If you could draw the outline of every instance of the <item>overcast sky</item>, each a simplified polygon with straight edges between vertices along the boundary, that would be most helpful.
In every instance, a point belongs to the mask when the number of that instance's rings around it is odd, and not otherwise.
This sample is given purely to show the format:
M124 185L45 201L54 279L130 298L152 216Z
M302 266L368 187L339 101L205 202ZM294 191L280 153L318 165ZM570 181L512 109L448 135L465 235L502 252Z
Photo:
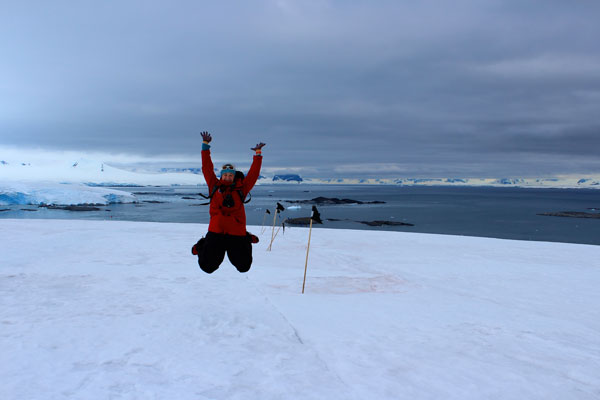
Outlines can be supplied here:
M600 2L596 0L565 1L457 0L360 1L262 0L250 1L4 1L0 2L0 146L129 154L153 160L174 160L193 165L199 162L200 130L212 132L214 162L231 161L246 166L252 154L249 148L259 141L266 142L264 166L269 171L298 172L307 176L414 177L507 177L600 173Z

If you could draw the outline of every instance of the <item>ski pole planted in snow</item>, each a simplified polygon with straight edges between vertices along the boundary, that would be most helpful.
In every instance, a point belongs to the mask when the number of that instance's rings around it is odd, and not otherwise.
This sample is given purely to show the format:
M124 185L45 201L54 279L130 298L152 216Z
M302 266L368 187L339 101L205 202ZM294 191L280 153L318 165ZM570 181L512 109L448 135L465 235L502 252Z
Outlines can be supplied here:
M266 209L266 211L264 215L261 229L261 236L263 232L264 233L265 228L264 225L267 214L271 214L270 213L269 209Z
M285 221L282 221L281 225L280 225L275 233L274 238L276 238L280 230L283 228L283 234L285 231Z
M272 231L272 236L270 244L267 250L267 251L271 251L272 244L274 240L275 236L275 229L276 219L280 212L285 210L285 209L278 201L277 203L276 212L274 213L274 217Z
M309 236L308 241L306 257L305 264L304 276L302 288L302 294L304 294L306 278L307 271L307 267L309 251L311 238L312 229L313 221L322 224L321 217L320 219L320 214L317 209L313 204L312 210L312 214L310 218Z

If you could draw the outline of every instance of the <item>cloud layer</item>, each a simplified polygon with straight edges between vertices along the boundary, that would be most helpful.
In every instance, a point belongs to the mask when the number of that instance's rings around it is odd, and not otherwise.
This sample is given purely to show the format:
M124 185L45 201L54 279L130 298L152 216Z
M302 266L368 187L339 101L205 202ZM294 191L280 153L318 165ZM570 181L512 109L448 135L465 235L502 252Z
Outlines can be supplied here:
M199 131L208 130L214 133L213 152L223 159L240 162L250 158L249 146L264 140L266 169L302 171L309 175L396 176L515 176L600 172L595 150L600 147L600 28L594 16L600 15L600 3L588 1L569 4L559 1L407 1L260 1L237 4L230 2L146 2L40 2L34 6L16 2L0 5L0 45L4 52L0 66L0 145L135 154L148 158L194 160L200 149Z

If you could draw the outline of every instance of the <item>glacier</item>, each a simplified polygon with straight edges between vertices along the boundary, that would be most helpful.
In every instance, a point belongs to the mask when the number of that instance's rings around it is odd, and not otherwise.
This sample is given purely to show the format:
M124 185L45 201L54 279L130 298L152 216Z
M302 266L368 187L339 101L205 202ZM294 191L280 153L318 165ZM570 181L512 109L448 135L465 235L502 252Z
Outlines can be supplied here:
M128 192L100 187L90 187L83 184L69 183L39 182L17 183L13 182L9 183L5 183L0 182L0 205L4 206L11 205L66 205L99 204L132 203L137 201L136 197Z

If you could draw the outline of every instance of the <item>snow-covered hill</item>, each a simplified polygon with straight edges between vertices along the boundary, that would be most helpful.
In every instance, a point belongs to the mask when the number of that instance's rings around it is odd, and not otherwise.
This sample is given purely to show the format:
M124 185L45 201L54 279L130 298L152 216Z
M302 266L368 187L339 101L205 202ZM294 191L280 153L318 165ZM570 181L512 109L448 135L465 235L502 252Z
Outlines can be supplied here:
M9 181L30 182L46 181L76 183L88 183L106 185L170 185L174 184L191 185L204 184L204 178L200 175L189 172L145 173L138 173L114 167L101 161L81 158L73 160L25 162L11 163L6 162L0 166L0 183Z
M292 228L277 236L271 252L266 251L271 232L249 227L262 238L254 248L254 265L248 274L239 274L227 261L212 275L201 273L189 248L206 230L206 225L63 220L0 220L0 398L5 399L391 399L597 399L600 395L600 290L600 247L594 246L390 232L313 229L305 294L301 294L308 229Z

